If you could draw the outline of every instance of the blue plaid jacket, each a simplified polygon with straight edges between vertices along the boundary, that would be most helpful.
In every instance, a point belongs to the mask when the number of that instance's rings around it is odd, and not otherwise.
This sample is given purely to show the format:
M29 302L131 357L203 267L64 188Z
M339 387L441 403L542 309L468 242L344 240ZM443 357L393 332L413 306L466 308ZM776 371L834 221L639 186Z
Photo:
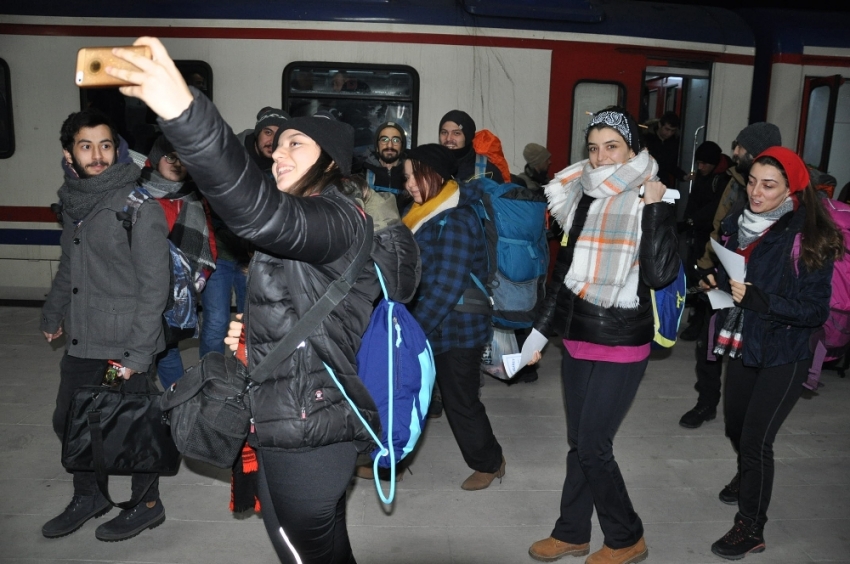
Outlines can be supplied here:
M419 246L422 265L422 277L416 296L408 307L427 335L435 356L453 349L481 347L490 342L492 336L491 317L487 315L454 312L454 307L466 289L474 286L470 271L483 281L487 279L487 257L484 231L474 210L468 205L481 198L482 194L477 186L461 185L459 203L457 207L439 214L420 227L414 236Z

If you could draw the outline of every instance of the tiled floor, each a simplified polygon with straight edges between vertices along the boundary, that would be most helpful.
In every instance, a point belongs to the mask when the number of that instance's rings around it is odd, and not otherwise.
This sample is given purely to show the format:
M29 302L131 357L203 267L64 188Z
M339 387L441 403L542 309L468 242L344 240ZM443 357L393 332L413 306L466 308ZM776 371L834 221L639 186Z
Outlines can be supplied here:
M506 477L482 492L463 492L458 486L470 471L462 461L445 418L430 421L409 473L399 485L393 508L384 510L370 482L354 480L348 499L348 524L355 555L360 564L406 563L501 564L531 562L527 546L550 533L558 508L566 454L565 425L559 369L560 348L553 342L545 354L537 383L509 385L488 379L482 396L507 459ZM0 306L0 563L261 563L277 561L258 516L236 518L228 511L229 474L202 464L185 461L177 476L160 481L168 520L161 526L122 543L102 543L93 538L98 519L66 538L47 541L40 533L41 524L62 510L72 494L70 477L59 464L59 443L50 426L62 351L47 344L37 331L39 309ZM695 404L692 343L681 342L670 352L652 360L634 403L616 438L615 451L635 505L644 522L651 563L690 564L721 562L708 547L732 525L735 508L718 502L717 493L734 473L734 454L723 432L721 417L693 431L678 427L678 418ZM850 381L829 370L824 375L825 387L814 397L800 400L774 443L777 463L776 482L766 530L767 552L746 557L752 563L802 564L811 562L850 563ZM113 477L112 487L117 497L128 494L129 480ZM186 362L197 360L197 344L192 342L182 353ZM592 550L603 543L598 525L593 526Z

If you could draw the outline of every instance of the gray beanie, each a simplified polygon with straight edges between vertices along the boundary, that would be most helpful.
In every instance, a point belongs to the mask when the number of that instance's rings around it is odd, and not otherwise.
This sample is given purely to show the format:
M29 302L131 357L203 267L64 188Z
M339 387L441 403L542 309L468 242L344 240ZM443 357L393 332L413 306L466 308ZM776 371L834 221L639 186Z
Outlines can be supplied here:
M160 135L155 141L148 155L149 160L152 168L157 169L159 162L163 157L175 152L173 147L164 135Z
M255 138L258 137L263 128L270 126L277 126L278 128L282 128L286 121L290 119L290 117L288 113L280 109L269 107L265 107L258 113L254 131Z
M746 127L737 135L736 142L744 148L751 156L755 157L770 147L777 146L781 146L782 143L780 130L776 125L765 122L757 122Z
M544 146L534 143L528 143L523 150L523 156L527 163L537 170L541 170L545 164L546 160L550 158L551 154Z
M401 125L391 121L387 121L378 126L376 130L375 137L375 144L377 147L378 143L379 137L382 131L387 128L392 128L398 131L401 139L401 143L402 151L406 146L406 133L404 129Z

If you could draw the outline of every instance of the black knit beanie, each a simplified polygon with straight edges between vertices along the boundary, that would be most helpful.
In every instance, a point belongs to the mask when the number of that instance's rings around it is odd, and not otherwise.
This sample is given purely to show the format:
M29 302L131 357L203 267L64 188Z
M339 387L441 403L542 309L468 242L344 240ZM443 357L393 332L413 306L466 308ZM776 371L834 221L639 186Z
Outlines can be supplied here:
M330 113L323 110L311 116L307 116L292 118L285 121L285 126L281 126L274 138L273 146L277 148L280 136L285 130L296 130L306 135L315 141L335 162L344 176L350 176L353 155L354 141L354 130L352 126L346 123L339 121Z
M751 156L755 157L770 147L782 145L781 135L780 131L776 125L765 122L757 122L748 126L741 131L736 138L736 142L744 148Z
M476 133L476 125L474 121L466 112L456 109L450 111L441 118L438 132L442 129L444 124L448 121L454 122L459 125L464 134L465 140L465 146L471 146Z
M262 129L268 126L278 126L278 128L282 128L286 121L290 119L290 117L288 113L280 109L269 107L264 107L257 115L257 119L254 130L254 134L255 138L258 137Z
M699 161L708 164L715 165L719 164L722 152L721 147L712 141L706 141L697 147L695 154L695 161Z
M174 152L174 148L164 135L160 135L155 141L148 155L149 160L152 168L156 169L162 157L166 156Z
M375 146L377 147L380 135L383 130L389 127L394 129L398 131L401 139L401 146L403 151L406 146L406 134L404 128L400 125L396 123L391 121L387 121L378 126L376 130L375 137Z
M445 181L453 177L457 172L457 161L454 155L453 151L439 144L424 144L407 151L406 156L407 160L416 160L428 166L438 173Z

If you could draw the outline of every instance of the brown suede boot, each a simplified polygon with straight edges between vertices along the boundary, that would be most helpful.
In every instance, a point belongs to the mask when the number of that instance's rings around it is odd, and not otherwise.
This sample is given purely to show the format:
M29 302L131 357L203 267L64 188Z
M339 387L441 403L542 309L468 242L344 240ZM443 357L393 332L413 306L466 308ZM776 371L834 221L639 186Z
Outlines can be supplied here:
M370 480L374 480L374 471L372 465L368 466L357 466L356 468L355 475L359 478ZM379 479L385 481L389 481L389 469L379 468ZM400 482L403 481L404 475L404 469L396 467L396 482Z
M618 549L613 549L603 544L602 548L588 557L585 564L633 564L644 561L648 555L648 549L642 536L637 543L629 547Z
M493 473L489 473L476 471L471 475L462 483L461 488L468 491L475 491L485 489L492 483L495 478L499 478L501 483L501 479L505 474L506 461L503 455L501 464L498 470Z
M546 562L552 562L564 556L583 556L589 554L589 543L577 544L566 543L550 536L546 539L541 540L532 544L528 551L530 556L536 560Z

